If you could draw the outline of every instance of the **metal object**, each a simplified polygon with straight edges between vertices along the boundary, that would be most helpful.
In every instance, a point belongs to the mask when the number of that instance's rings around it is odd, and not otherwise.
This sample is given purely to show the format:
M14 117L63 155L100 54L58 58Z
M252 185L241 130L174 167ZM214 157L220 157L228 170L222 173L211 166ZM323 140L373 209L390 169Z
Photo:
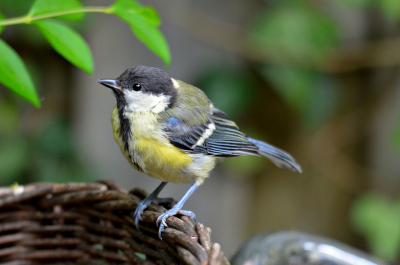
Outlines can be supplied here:
M232 265L388 265L388 264L365 253L340 242L326 238L293 231L284 231L268 234L264 234L253 237L245 243L231 261Z

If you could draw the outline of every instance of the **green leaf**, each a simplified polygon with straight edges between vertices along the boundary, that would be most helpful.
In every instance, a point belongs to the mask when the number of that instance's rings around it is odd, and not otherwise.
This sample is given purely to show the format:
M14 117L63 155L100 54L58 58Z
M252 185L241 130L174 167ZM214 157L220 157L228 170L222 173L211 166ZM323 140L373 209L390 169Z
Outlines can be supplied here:
M0 15L0 21L5 19L5 17L1 12ZM5 27L6 26L0 26L0 35L2 33Z
M116 12L118 11L123 12L140 12L143 7L139 2L132 0L116 0L110 7L111 9Z
M89 74L92 74L94 66L93 61L92 55L90 49L83 38L76 32L70 28L58 22L47 20L42 21L38 21L34 22L34 23L42 33L56 51L66 59Z
M169 48L167 43L164 37L157 27L153 26L146 17L140 14L121 11L115 9L114 13L131 26L131 29L138 39L142 41L147 47L164 61L166 65L169 65L171 60Z
M153 52L158 56L169 66L171 59L168 45L164 37L157 27L162 23L156 11L150 7L144 7L136 1L132 0L118 0L110 6L109 12L118 16L128 24L129 24L134 34L140 40Z
M25 99L32 103L35 107L40 107L40 101L36 91L34 85L26 68L23 62L19 56L10 46L0 39L0 82L6 86Z
M140 14L146 18L151 25L157 27L161 24L161 20L157 12L154 8L150 7L144 7L140 12Z
M79 0L64 0L60 1L50 0L36 0L33 4L29 12L30 17L31 16L38 15L42 15L56 12L72 10L73 9L81 8L83 6L82 5ZM82 13L77 13L59 16L58 18L61 18L67 20L78 20L83 19L84 15L83 11Z
M156 27L160 25L161 24L161 20L158 15L156 11L153 7L143 7L139 2L132 0L117 0L110 8L113 13L120 12L131 13L135 13L140 14L148 20L150 24Z

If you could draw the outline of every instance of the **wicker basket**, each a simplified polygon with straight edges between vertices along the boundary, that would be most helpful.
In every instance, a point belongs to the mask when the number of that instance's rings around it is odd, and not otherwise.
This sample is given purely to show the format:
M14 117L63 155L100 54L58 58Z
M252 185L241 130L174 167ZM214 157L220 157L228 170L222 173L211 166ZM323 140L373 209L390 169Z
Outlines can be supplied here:
M172 206L167 202L162 205L150 204L142 216L143 220L140 224L141 231L136 231L132 214L138 204L146 195L142 190L136 189L128 193L124 191L112 181L101 181L93 183L72 183L64 184L40 183L23 186L8 187L0 188L0 264L4 265L53 264L207 264L211 265L220 264L229 264L217 243L211 244L209 228L205 228L201 223L194 224L187 216L171 217L167 219L168 226L162 234L163 240L158 239L158 228L155 223L158 216Z

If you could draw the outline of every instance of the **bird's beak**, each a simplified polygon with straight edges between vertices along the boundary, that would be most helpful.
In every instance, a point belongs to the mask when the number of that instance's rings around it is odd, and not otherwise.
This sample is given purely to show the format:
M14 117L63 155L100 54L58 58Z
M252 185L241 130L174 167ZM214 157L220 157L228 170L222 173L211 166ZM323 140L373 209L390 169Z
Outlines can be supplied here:
M114 90L116 90L122 93L124 93L120 86L117 84L117 80L115 79L99 79L98 82L103 85Z

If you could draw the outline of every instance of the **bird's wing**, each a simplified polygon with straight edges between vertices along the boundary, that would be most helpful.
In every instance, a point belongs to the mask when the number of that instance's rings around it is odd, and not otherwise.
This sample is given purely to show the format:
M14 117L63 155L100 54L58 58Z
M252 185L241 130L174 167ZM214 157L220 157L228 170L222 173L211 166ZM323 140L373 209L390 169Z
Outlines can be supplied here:
M246 155L258 155L258 148L254 145L248 141L246 134L240 131L238 126L224 113L218 109L213 107L211 110L210 120L214 123L215 129L211 135L205 140L203 145L198 147L199 150L206 148L207 154L216 156L227 157Z
M302 173L302 168L290 154L276 147L269 144L249 137L239 130L238 126L225 114L221 111L213 107L210 107L210 113L206 121L196 125L189 125L185 122L175 117L169 117L164 124L164 130L167 134L171 144L189 153L198 154L204 154L222 157L232 157L244 155L249 155L264 156L271 160L275 165L293 170Z
M182 96L178 98L173 107L161 113L159 122L162 124L162 129L165 133L170 143L176 147L186 152L196 154L204 154L222 157L231 157L245 155L249 155L264 156L268 158L279 167L285 167L301 173L301 168L291 155L280 149L258 140L252 139L239 130L238 126L224 113L211 104L204 92L195 87L184 83L178 80L174 80L178 83L177 88ZM184 85L186 89L181 89Z
M162 126L162 130L166 133L167 137L171 144L187 152L194 153L197 145L201 145L204 141L213 131L214 124L210 118L211 110L211 104L204 92L195 87L178 80L173 80L178 83L177 89L180 96L176 100L173 107L159 114L159 121Z
M187 125L184 121L179 119L175 117L170 117L165 121L163 128L164 132L166 132L169 142L173 145L187 152L195 153L196 146L202 145L204 142L204 140L212 130L213 124L211 120L207 120L199 125Z
M207 153L216 156L226 157L246 155L251 155L264 156L271 160L275 165L301 173L302 171L301 167L290 154L276 147L262 141L251 138L239 130L238 126L225 114L221 111L215 108L211 109L212 114L209 118L215 123L215 130L213 134L205 140L205 145L207 149ZM198 148L204 148L203 146Z
M183 115L182 110L180 113L166 119L165 120L163 128L166 133L171 144L187 152L194 153L200 153L217 156L226 157L245 155L258 155L258 148L247 140L247 136L239 130L238 126L225 114L221 111L215 108L210 105L208 116L197 119L197 124L193 124L193 120L187 120L187 115ZM192 112L196 110L191 109L185 109L185 112Z

